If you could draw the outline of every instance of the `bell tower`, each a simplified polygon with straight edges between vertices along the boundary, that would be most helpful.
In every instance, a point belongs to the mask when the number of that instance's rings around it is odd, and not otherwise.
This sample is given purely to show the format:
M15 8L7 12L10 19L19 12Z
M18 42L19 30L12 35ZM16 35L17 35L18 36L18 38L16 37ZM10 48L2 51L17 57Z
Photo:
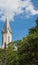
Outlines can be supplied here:
M4 48L5 47L5 43L6 43L6 47L9 47L8 46L8 45L11 41L12 43L12 33L9 23L9 21L8 16L5 20L5 23L2 30L2 48Z

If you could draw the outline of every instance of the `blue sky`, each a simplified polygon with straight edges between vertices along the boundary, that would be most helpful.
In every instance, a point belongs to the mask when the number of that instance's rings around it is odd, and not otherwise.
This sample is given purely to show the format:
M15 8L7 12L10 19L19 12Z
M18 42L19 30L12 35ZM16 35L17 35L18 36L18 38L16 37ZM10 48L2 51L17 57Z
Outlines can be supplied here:
M4 21L5 21L5 16L8 16L10 22L9 23L10 23L10 26L12 30L12 39L14 41L21 39L27 35L29 30L28 29L32 27L35 26L35 21L38 16L38 0L15 0L13 1L14 4L12 5L10 3L12 3L12 0L11 1L9 0L5 2L5 0L0 0L0 3L2 3L0 4L0 47L2 43L2 29L5 22ZM8 5L8 8L7 8L7 5ZM19 4L20 4L20 7ZM19 2L21 2L19 3ZM17 3L17 5L16 4ZM1 4L3 4L1 5ZM25 5L25 4L27 4ZM3 1L4 1L4 2ZM6 2L7 2L7 3ZM10 5L10 6L9 5ZM15 6L14 5L15 5ZM12 7L13 6L13 7ZM9 8L10 7L10 8Z

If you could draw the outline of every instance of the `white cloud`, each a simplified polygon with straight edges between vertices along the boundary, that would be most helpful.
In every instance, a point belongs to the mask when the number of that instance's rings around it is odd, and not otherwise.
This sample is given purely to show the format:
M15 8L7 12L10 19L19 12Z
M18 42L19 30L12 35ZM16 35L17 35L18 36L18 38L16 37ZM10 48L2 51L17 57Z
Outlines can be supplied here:
M0 0L0 16L1 18L0 19L5 19L5 16L8 16L8 18L14 20L14 16L23 13L25 11L26 14L27 14L28 17L29 15L35 15L38 14L38 10L35 10L35 8L32 2L31 2L31 0L24 0L24 1L23 0ZM22 9L25 8L25 10ZM26 16L26 15L25 16ZM1 16L2 16L2 17Z

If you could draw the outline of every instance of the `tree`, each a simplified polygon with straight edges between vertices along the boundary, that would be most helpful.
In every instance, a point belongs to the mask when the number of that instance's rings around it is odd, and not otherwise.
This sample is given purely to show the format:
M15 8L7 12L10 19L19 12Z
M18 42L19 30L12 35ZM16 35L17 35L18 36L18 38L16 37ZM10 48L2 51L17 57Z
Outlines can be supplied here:
M38 64L38 33L33 33L35 34L31 34L26 37L22 40L22 43L18 46L18 50L19 60L19 65L28 65L29 63L29 65L33 64L37 65L36 64L38 65L37 62Z
M0 49L0 60L1 60L3 65L4 65L6 59L6 65L18 65L18 61L17 63L18 59L18 56L16 51L14 51L14 49L12 45L12 41L10 44L9 42L8 49L7 47L5 51L5 49ZM6 53L5 54L5 52L6 52Z

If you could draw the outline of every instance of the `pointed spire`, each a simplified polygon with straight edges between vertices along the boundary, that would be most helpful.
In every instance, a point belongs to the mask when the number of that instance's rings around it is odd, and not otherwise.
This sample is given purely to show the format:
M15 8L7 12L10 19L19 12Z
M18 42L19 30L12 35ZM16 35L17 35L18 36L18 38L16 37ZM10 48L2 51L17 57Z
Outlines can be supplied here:
M10 28L9 24L9 20L7 16L6 18L5 22L7 30L8 28L9 26Z
M6 17L5 22L5 24L3 28L2 32L7 32L9 28L10 33L11 32L10 25L9 26L9 21L8 17Z

